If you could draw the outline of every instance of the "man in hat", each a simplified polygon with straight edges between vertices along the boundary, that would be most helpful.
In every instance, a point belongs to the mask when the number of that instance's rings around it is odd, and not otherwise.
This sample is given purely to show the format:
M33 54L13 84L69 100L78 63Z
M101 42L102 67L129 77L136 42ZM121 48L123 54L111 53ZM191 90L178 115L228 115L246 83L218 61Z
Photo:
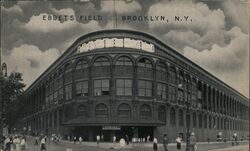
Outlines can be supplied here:
M194 132L192 132L190 138L190 151L195 151L196 144L196 140Z
M167 134L164 134L163 139L163 143L164 151L168 151L168 147L167 149L168 145L168 141Z

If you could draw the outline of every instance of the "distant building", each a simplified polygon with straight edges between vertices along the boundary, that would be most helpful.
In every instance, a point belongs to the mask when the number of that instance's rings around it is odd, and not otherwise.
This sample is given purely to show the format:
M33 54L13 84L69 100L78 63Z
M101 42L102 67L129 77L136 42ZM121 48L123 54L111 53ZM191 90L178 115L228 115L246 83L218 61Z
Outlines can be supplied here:
M86 34L78 39L66 50L64 54L51 65L25 92L22 99L22 103L28 108L23 112L22 127L30 127L29 131L34 133L53 134L51 133L59 134L64 137L69 135L74 136L81 136L86 140L95 140L97 134L103 135L105 141L111 141L114 135L119 139L127 134L131 140L132 137L141 137L154 136L161 138L164 133L167 133L170 140L174 140L179 133L185 137L187 123L190 124L191 131L195 132L198 141L206 141L208 137L212 140L216 140L216 136L221 132L221 137L225 137L230 138L235 132L240 136L245 136L249 135L249 115L248 111L249 105L248 99L229 86L194 63L173 49L154 37L142 32L126 30L104 30ZM186 101L190 102L190 116L186 112Z

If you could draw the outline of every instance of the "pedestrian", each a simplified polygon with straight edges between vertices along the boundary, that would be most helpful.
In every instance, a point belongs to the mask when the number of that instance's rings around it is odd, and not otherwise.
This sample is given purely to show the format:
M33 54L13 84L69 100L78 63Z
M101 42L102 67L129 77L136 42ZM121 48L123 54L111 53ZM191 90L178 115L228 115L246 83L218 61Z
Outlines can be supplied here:
M168 139L167 134L164 134L163 141L163 143L164 151L168 151Z
M11 138L7 137L6 138L4 141L4 147L5 145L4 151L10 151L11 149L11 144L10 139Z
M80 135L79 139L79 143L82 144L83 139L82 138Z
M17 149L17 136L15 134L13 141L13 151L16 151Z
M46 137L44 136L41 140L41 151L46 151Z
M142 140L142 146L144 146L145 142L145 137L143 137Z
M38 136L35 137L35 141L34 145L37 146L38 146L38 140L39 140Z
M20 143L21 149L21 150L25 150L26 146L26 140L24 136L21 140L21 145Z
M75 135L73 138L74 144L76 144L77 138Z
M158 142L157 138L154 138L153 141L153 149L154 151L158 151Z
M116 136L114 134L113 139L113 144L117 143L116 142Z
M97 144L99 147L100 137L98 134L96 137Z
M129 138L127 134L126 133L125 138L126 144L129 145Z
M177 146L177 150L181 150L181 142L182 140L180 136L179 135L176 139Z
M101 138L102 143L104 140L104 135L102 133Z
M126 143L124 139L122 137L120 140L120 147L123 148L124 148Z
M147 138L147 142L151 141L150 140L150 136L148 134Z
M67 139L69 142L70 140L70 136L68 134Z
M21 150L20 146L21 140L20 141L20 136L17 136L16 143L16 150L19 151Z
M196 140L194 132L192 132L190 138L190 151L195 151L197 147L196 144Z

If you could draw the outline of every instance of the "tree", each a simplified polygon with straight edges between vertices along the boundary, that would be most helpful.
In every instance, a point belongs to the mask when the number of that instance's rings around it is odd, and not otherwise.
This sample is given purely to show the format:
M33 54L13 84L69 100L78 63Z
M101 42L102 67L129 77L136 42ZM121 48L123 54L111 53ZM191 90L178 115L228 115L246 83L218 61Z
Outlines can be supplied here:
M14 124L18 121L20 108L19 104L20 96L21 96L23 92L23 88L25 87L25 84L21 82L23 81L22 77L22 74L18 72L13 72L8 76L4 76L6 77L1 78L2 88L2 100L3 114L2 112L3 117L3 121L4 123L9 129L10 130Z

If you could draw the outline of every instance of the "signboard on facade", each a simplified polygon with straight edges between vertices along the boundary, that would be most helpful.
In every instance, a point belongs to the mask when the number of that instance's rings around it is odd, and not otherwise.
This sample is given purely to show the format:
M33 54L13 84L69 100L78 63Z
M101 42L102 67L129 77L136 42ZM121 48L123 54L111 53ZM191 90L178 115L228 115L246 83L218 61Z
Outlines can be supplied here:
M153 44L140 40L136 39L129 38L123 37L125 38L108 38L98 39L91 41L86 42L82 44L78 47L78 53L87 52L95 49L106 48L110 48L114 47L121 48L129 48L141 50L150 52L154 52L155 51L154 46Z
M102 130L121 130L120 126L104 126L103 125Z

